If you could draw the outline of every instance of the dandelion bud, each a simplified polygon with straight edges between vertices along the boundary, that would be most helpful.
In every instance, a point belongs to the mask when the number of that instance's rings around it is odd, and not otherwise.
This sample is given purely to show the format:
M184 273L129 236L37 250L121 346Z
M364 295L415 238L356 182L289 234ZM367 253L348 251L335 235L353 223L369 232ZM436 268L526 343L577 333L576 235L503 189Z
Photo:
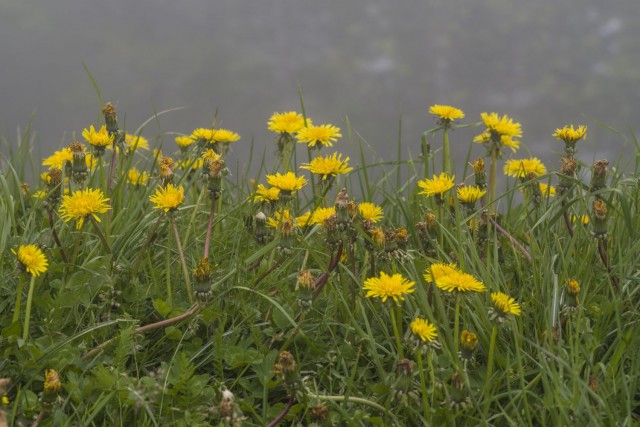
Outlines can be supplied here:
M194 281L194 292L197 299L206 301L210 297L211 293L211 275L212 271L208 261L208 257L202 257L197 266L193 271Z
M299 393L302 389L302 386L294 357L289 351L282 351L279 355L274 371L282 380L285 386L291 394Z
M49 203L52 205L56 205L60 201L62 193L62 171L57 168L53 168L49 170L45 179L47 183L47 187L49 194Z
M408 239L408 233L406 228L402 227L399 227L394 230L394 235L393 237L395 242L400 249L405 249L407 245Z
M320 403L310 408L310 415L312 419L317 422L321 426L328 426L332 425L330 421L330 413L329 408L324 404Z
M62 389L61 382L58 374L55 370L51 369L45 371L45 376L44 387L43 392L41 398L43 405L48 406L54 403Z
M103 107L102 112L104 116L107 130L110 134L114 134L118 132L117 111L115 107L109 102Z
M255 217L255 223L256 225L253 236L255 241L260 244L266 243L268 234L268 230L266 228L266 223L267 219L266 215L262 212L258 212Z
M602 238L606 237L607 231L607 208L606 204L603 200L598 198L594 201L592 206L594 215L593 228L592 233L598 238Z
M468 360L473 357L473 353L478 343L477 335L467 330L463 330L460 338L461 356L464 360Z
M402 359L397 362L396 369L396 379L392 387L394 398L397 401L406 401L406 397L415 397L417 396L412 389L413 369L414 365L413 361L406 359Z
M222 393L222 398L217 408L215 408L219 414L221 419L221 425L232 427L241 426L246 418L243 414L238 404L236 404L234 394L225 388Z
M605 159L594 162L593 169L591 180L591 191L594 192L606 188L606 176L608 169L607 167L609 163L608 160Z
M173 169L175 164L172 158L168 157L163 157L159 164L160 171L159 175L161 182L161 186L165 187L172 182L174 174Z
M77 141L69 145L69 148L72 153L73 158L71 171L74 181L79 184L83 182L87 177L87 173L88 167L85 159L86 157L86 153L84 147L80 142Z
M298 276L298 295L296 299L296 303L304 310L308 310L311 306L313 297L312 293L314 289L314 278L309 270L303 270Z
M479 158L470 164L474 172L475 186L481 189L486 189L487 185L486 180L486 174L484 162L483 158Z

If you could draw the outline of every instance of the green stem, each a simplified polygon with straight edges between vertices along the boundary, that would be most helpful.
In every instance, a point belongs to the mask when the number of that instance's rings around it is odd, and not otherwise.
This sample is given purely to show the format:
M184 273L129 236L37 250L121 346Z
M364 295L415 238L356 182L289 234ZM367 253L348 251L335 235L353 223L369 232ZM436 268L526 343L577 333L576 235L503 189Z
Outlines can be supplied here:
M17 292L16 301L12 323L14 323L19 320L20 313L21 307L21 302L23 290L24 280L23 281L23 276L22 273L19 277L19 280Z
M491 205L490 212L495 212L495 206L494 202L495 202L496 191L497 169L497 154L495 150L492 150L491 155L490 171L489 182L489 199L488 201Z
M448 128L444 127L443 132L443 170L446 174L450 176L451 174L450 150L449 139L447 129Z
M31 278L29 288L26 308L24 324L23 331L23 341L27 341L29 334L29 325L30 321L31 309L35 284L35 276L32 275Z
M395 310L392 305L390 309L391 319L397 350L399 360L404 359L404 355L402 343L401 338L399 331L398 322L401 322L401 313L402 307L398 304L395 308L397 308L399 312L397 317Z
M173 307L172 300L172 293L171 272L171 268L170 264L171 260L171 248L170 246L171 242L171 238L172 237L168 236L166 249L165 254L165 276L167 297L167 301L169 306Z
M429 377L432 389L432 390L435 389L435 373L431 352L427 352L427 360L429 368ZM434 394L432 391L431 396L430 408L431 407L433 407L434 403L433 398L434 400Z
M454 330L454 334L453 338L454 344L454 350L457 355L459 348L459 328L460 306L460 296L459 292L456 292L455 303L455 307Z
M419 348L416 352L417 354L417 361L418 367L421 386L421 391L423 411L423 415L425 419L428 419L429 413L429 407L427 397L427 388L425 376L423 367L422 358L422 353Z
M491 382L491 376L493 373L493 359L495 354L496 348L496 338L498 335L498 326L494 322L493 328L491 331L491 340L489 343L489 359L487 362L487 373L486 373L484 389L485 389L485 407L484 411L485 415L488 413L490 401L486 396L487 391Z
M187 266L178 231L176 223L171 218L171 224L173 229L177 247L183 272L183 274L189 302L193 305L193 292L192 287L190 281L190 274L189 270Z
M104 248L108 254L112 253L106 236L99 226L95 218L91 215L89 215L89 218Z

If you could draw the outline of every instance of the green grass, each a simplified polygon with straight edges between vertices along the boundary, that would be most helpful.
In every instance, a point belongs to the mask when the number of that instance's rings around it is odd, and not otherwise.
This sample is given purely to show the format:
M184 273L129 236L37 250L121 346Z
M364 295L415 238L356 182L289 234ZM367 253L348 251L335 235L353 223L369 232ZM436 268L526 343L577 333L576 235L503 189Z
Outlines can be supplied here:
M99 426L232 425L265 426L282 417L281 425L507 425L638 425L640 421L640 336L640 283L639 146L631 134L635 157L611 162L604 189L591 191L591 165L581 163L578 142L578 171L567 193L533 199L531 182L558 184L558 173L551 171L527 183L509 177L505 192L468 210L449 192L443 207L422 194L416 182L441 172L441 128L424 132L421 152L402 158L404 142L399 132L395 158L367 165L363 141L347 122L342 144L352 144L360 155L349 174L337 177L330 188L322 188L318 177L287 204L294 216L332 203L344 185L355 203L370 201L384 208L383 245L359 216L347 216L333 232L328 223L295 229L289 239L280 227L258 240L257 212L272 216L283 204L261 205L252 198L255 185L266 182L264 175L288 167L265 164L264 149L252 143L248 162L222 178L222 196L212 202L201 172L175 168L173 182L184 187L185 202L171 215L154 208L149 198L160 185L158 159L149 150L116 157L113 184L108 184L112 150L81 184L71 180L65 188L99 188L110 198L111 210L77 230L73 222L64 222L50 196L53 191L37 178L41 160L32 157L29 131L19 141L3 140L0 181L0 377L11 381L4 391L9 402L0 406L10 425L29 425L37 416L40 425ZM452 295L425 281L424 270L436 262L454 263L486 285L487 292ZM30 276L22 271L12 251L25 244L37 244L48 258L48 270L36 278L28 332L23 330ZM417 285L400 303L365 297L364 282L382 272L400 274ZM521 305L521 315L491 316L491 292L505 292ZM437 327L437 341L424 346L408 327L415 317L423 317ZM193 271L203 256L211 205L215 203L209 251L210 277L200 283ZM593 201L599 198L607 205L606 238L595 239ZM195 145L186 153L174 152L165 134L163 153L193 165L202 150ZM475 332L479 341L470 358L462 358L459 331ZM125 177L132 165L150 174L148 185L134 186ZM59 394L44 390L45 369L58 372L62 387ZM309 269L317 287L308 291L298 285L299 272ZM301 146L290 158L292 170L308 159ZM581 286L577 299L568 294L566 279L576 279ZM20 317L13 322L19 284L23 282ZM473 172L465 167L466 181L458 177L455 183L473 185ZM497 210L500 228L492 225L486 210ZM571 216L589 215L590 224L572 223ZM296 366L288 366L283 351L291 353ZM466 158L452 161L459 166L471 160L471 147ZM435 224L425 225L427 214L435 214ZM43 198L33 197L38 189L50 193ZM187 281L201 294L188 294ZM28 180L31 191L20 187ZM318 416L326 408L329 418Z

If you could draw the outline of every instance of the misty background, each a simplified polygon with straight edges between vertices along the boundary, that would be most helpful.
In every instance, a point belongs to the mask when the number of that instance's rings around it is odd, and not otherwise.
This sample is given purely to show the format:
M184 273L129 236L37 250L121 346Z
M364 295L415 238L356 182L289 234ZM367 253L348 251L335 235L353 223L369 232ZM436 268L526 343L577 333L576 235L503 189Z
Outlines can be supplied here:
M595 158L616 157L625 144L625 138L593 122L594 118L628 135L637 126L640 97L640 7L637 0L219 0L21 0L0 0L0 133L15 144L17 132L30 124L36 135L34 152L41 157L71 143L71 134L100 121L100 101L82 64L88 68L104 98L117 106L121 123L131 132L157 111L178 107L189 107L163 115L146 127L143 136L174 149L172 132L189 134L194 128L210 126L217 108L217 126L236 130L243 138L235 144L230 160L242 163L253 137L258 153L275 151L274 138L265 125L272 112L300 110L297 83L302 87L307 115L317 123L332 123L342 128L344 138L333 147L352 156L352 164L357 163L357 147L348 144L345 117L369 146L366 154L372 159L395 159L400 117L402 121L403 158L418 157L420 134L435 125L427 107L436 103L453 105L466 111L465 123L478 122L480 111L506 113L523 124L523 142L531 152L545 160L550 171L556 169L563 144L550 136L556 128L569 123L589 125L588 138L581 146L579 157L588 164ZM459 166L477 129L455 130L451 139ZM482 146L474 147L474 158L484 154Z

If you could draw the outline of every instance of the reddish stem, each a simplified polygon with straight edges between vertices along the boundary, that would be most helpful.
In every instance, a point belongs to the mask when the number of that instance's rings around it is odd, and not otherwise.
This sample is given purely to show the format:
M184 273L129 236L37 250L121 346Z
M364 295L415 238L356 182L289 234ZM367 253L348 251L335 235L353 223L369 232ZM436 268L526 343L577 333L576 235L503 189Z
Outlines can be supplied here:
M209 254L210 242L212 229L213 219L215 214L215 210L216 200L212 200L206 234L204 246L204 258L208 258Z
M280 414L272 421L269 423L267 427L274 427L278 425L284 418L290 410L292 407L294 402L294 398L295 397L291 396L287 404Z

